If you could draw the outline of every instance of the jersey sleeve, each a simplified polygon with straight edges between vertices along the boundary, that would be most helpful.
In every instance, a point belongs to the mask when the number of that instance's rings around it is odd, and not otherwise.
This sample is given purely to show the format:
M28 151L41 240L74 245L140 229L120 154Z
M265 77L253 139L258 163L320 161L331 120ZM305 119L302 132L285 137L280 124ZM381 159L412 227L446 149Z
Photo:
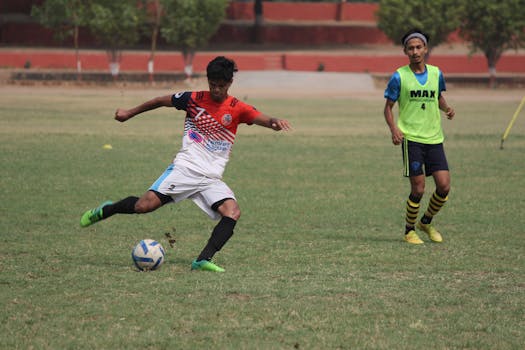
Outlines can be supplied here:
M189 101L191 96L191 92L179 92L172 95L172 106L179 110L186 110Z
M238 101L237 108L239 108L239 122L241 123L245 123L250 125L253 124L254 119L262 113L253 106L249 105L241 101Z
M400 95L401 81L399 73L396 71L391 77L388 83L384 93L384 97L394 102L398 100Z
M439 92L441 95L441 92L446 91L446 86L444 76L440 69L439 71Z

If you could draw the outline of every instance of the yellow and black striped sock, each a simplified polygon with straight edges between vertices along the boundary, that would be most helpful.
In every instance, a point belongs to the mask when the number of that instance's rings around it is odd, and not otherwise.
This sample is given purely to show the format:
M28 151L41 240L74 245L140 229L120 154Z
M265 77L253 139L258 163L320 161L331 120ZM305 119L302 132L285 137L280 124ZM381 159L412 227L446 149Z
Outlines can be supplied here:
M432 220L432 219L440 210L445 204L446 203L448 199L448 195L443 196L439 194L435 191L430 199L427 210L426 211L421 221L424 224L429 224Z
M417 219L419 211L420 205L419 203L421 199L422 198L418 198L412 195L411 194L406 203L406 229L405 233L407 233L411 230L414 229Z

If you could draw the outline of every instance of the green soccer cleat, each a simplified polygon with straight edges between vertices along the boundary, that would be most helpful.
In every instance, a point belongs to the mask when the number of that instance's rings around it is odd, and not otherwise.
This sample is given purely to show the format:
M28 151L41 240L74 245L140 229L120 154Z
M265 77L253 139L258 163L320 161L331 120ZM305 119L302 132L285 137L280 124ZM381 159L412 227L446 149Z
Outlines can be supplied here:
M102 216L102 209L107 205L109 205L113 203L110 201L106 201L96 208L86 211L82 216L80 222L81 227L86 227L91 225L103 219Z
M201 261L194 260L191 265L191 270L211 271L214 272L225 272L225 270L212 262L207 260L199 260Z
M434 242L441 243L443 240L441 234L430 224L424 224L418 221L417 228L427 233L430 239Z
M413 244L423 244L424 242L420 239L415 230L410 230L406 235L405 233L404 240L407 242Z

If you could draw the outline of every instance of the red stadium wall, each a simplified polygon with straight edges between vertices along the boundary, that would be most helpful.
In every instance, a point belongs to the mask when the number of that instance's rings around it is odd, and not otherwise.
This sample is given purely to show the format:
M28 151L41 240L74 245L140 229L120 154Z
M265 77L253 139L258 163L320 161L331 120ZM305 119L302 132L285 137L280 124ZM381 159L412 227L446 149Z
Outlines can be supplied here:
M378 8L378 4L359 3L331 3L263 2L263 12L265 24L261 33L262 43L269 44L302 45L325 45L358 44L366 43L373 44L380 44L390 42L375 24L375 13ZM0 45L71 47L71 41L59 42L54 39L51 31L44 28L29 18L32 4L43 1L17 0L2 0L0 7L3 14L21 14L27 18L22 21L14 19L4 21L0 27ZM253 2L231 2L227 10L227 20L221 26L217 34L209 41L213 44L247 44L253 42ZM85 47L98 47L97 43L91 35L85 31L80 36L81 44ZM141 46L148 46L148 42L142 42ZM161 41L160 45L166 44Z
M265 24L261 30L261 42L268 44L307 45L379 44L391 43L389 39L377 28L375 14L379 7L379 4L359 3L331 3L263 2L263 15ZM253 8L253 2L231 2L227 10L227 22L223 23L218 32L210 41L216 43L227 43L231 40L240 43L251 43L254 35L253 30L254 15Z
M364 25L342 24L326 24L322 25L310 24L292 24L275 23L270 25L266 25L261 28L261 43L272 45L279 44L292 46L327 45L349 45L372 44L389 44L392 42L376 26ZM227 44L232 42L231 38L235 38L235 43L246 44L250 44L254 35L254 30L252 25L243 25L226 23L221 26L216 34L211 40L211 43L218 44Z
M265 24L260 32L263 44L309 47L313 48L325 45L383 44L391 42L376 26L375 14L379 4L357 3L262 2ZM28 63L34 68L75 69L76 65L71 41L60 44L54 40L52 32L27 19L33 4L44 0L1 0L0 7L2 14L22 13L26 15L26 21L3 21L0 27L0 46L0 68L21 68ZM325 71L388 73L407 60L399 51L399 55L347 54L309 51L305 53L253 52L219 52L235 58L241 70L276 70L280 69L314 71L322 65ZM241 45L253 42L253 2L231 2L227 10L227 18L211 41L214 45L227 44ZM464 55L445 56L431 55L430 63L440 66L446 73L486 73L488 69L485 58L478 54L471 57ZM107 71L107 58L104 51L85 50L87 47L98 48L97 44L87 31L80 31L82 69ZM506 52L496 66L499 73L525 73L525 55ZM183 66L182 57L178 52L160 52L156 54L155 71L181 71ZM149 51L124 52L121 67L122 71L146 71ZM195 71L203 71L206 64L215 53L198 52L195 59ZM62 47L66 50L13 49L8 46L27 47ZM449 38L455 41L459 40L456 32ZM141 48L148 48L149 43L145 42Z
M375 13L380 6L376 3L372 4L368 3L312 3L306 2L302 3L292 2L263 2L263 17L268 21L363 21L376 23ZM243 20L254 21L253 2L231 2L227 10L227 18L231 20Z
M196 72L204 72L207 62L217 55L226 55L236 60L240 70L275 70L316 71L321 64L326 72L392 73L396 67L406 64L406 57L400 53L399 55L383 55L377 56L362 54L315 52L290 53L268 52L263 53L259 52L198 52L194 61L194 68ZM0 50L0 67L23 68L26 63L30 61L31 69L69 69L74 70L76 66L74 50L50 50L21 49L17 50ZM478 54L470 57L466 55L431 55L429 62L438 66L447 74L486 74L488 70L486 59L483 55ZM105 51L97 51L87 50L80 53L83 71L108 71L108 61ZM122 55L121 71L143 72L147 71L148 52L127 51ZM181 53L176 53L159 52L155 58L155 71L159 72L168 71L180 72L184 66ZM525 74L525 55L508 53L502 56L496 67L499 73Z

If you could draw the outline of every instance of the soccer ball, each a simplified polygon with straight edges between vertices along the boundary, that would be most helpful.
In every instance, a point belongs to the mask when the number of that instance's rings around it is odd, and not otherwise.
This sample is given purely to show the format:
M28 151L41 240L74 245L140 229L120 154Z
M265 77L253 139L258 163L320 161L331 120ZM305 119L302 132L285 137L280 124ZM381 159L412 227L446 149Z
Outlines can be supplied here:
M134 248L131 255L134 263L137 268L142 271L156 270L164 263L165 253L164 249L160 243L154 240L150 239L144 239L139 242Z

